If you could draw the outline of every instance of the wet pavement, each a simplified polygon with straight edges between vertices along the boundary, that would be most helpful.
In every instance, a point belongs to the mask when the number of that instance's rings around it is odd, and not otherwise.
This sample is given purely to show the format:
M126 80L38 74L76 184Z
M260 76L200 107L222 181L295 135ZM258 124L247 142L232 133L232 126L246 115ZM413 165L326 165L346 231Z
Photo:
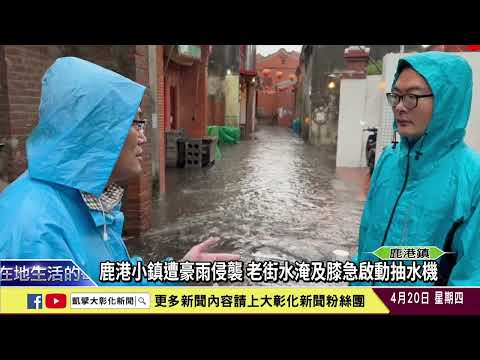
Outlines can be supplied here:
M359 196L362 190L361 181L342 175L335 167L335 152L320 149L306 143L289 129L271 126L261 126L255 134L255 139L221 147L222 157L211 168L195 169L167 169L167 194L153 201L153 229L140 238L126 240L131 255L141 255L145 261L157 261L168 255L178 260L193 246L213 235L219 235L222 240L212 252L234 252L242 255L242 261L258 260L321 261L334 260L334 249L347 250L351 255L356 252L359 223L364 203Z

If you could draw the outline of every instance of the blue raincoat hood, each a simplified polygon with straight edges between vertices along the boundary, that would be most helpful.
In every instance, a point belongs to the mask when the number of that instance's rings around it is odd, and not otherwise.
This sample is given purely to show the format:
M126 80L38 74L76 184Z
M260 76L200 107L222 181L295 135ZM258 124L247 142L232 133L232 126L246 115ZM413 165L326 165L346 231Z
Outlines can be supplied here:
M107 261L130 261L134 264L142 259L131 257L122 238L124 219L119 203L108 213L88 209L78 189L99 196L107 184L120 153L144 93L144 87L118 74L78 58L69 57L59 59L48 69L43 78L39 124L27 142L28 170L0 193L0 259L72 259L99 285L119 286L132 285L152 286L162 284L145 280L140 283L134 282L100 282L100 263Z
M480 244L478 237L480 226L480 155L463 142L469 117L472 100L472 71L467 61L457 55L435 52L430 52L404 57L399 62L394 82L407 64L425 79L434 94L432 117L424 135L412 145L403 136L399 146L388 147L377 161L371 180L368 198L365 204L359 231L359 261L380 261L372 253L382 246L435 246L447 253L437 260L438 270L437 279L427 279L432 281L410 281L390 282L391 277L387 276L386 282L375 282L374 285L451 285L480 286ZM365 279L353 285L368 285L373 280ZM395 120L394 131L398 127Z
M42 80L42 92L39 110L39 123L27 141L28 174L33 178L70 187L99 196L107 185L143 96L145 87L118 74L90 62L74 57L59 58L48 70Z
M399 61L392 88L395 84L401 72L407 64L425 79L434 94L433 103L433 112L431 120L426 130L426 134L415 143L414 150L420 152L424 164L434 161L442 157L456 145L463 141L470 113L472 98L472 69L466 60L459 56L440 52L427 52L404 57ZM402 138L400 148L403 153L408 152L408 142L406 138ZM397 123L395 118L393 128L397 132Z

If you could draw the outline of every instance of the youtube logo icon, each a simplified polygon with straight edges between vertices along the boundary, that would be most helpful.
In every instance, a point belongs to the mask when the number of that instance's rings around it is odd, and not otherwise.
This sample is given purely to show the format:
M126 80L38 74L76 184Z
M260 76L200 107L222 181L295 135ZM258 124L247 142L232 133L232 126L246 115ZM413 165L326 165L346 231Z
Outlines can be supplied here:
M67 298L65 294L47 294L45 298L45 304L46 308L53 308L55 309L66 308L67 304Z

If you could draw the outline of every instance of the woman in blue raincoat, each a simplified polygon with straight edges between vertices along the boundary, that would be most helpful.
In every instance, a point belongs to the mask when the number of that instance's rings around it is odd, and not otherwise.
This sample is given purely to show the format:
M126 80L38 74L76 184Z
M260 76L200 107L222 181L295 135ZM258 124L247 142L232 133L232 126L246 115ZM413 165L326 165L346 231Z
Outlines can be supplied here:
M131 258L121 237L124 217L120 209L123 190L118 184L142 173L142 145L147 141L142 131L143 123L136 117L146 87L92 63L73 57L59 58L47 71L42 80L42 93L39 111L39 123L27 141L28 169L0 194L0 259L73 259L95 282L99 283L100 261L142 260L136 257ZM210 239L191 249L183 259L194 261L230 260L239 259L238 255L222 254L210 254L205 251L217 241ZM145 282L137 285L152 285Z
M404 57L399 62L391 93L386 95L394 113L394 131L400 134L402 140L386 149L376 165L360 226L358 261L380 261L370 253L382 246L436 246L452 254L443 256L438 260L439 278L435 285L480 286L480 156L463 142L472 103L472 71L466 60L456 55L438 52L428 52ZM386 283L358 282L354 285L432 285L436 283Z

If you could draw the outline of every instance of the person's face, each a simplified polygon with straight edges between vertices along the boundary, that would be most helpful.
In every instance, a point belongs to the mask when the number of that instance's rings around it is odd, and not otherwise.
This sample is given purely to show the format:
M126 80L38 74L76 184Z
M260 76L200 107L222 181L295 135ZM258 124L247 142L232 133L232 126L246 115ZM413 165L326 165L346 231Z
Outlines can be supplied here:
M410 96L410 99L403 98L397 105L393 107L394 114L397 121L398 131L401 136L413 140L420 138L424 133L431 119L433 111L433 97L427 97L419 98L416 107L414 98ZM406 68L401 73L392 91L393 94L400 95L405 95L409 94L416 95L427 95L432 94L430 87L427 83L417 72L410 68ZM404 105L406 100L408 106Z
M146 143L147 140L143 132L145 130L140 130L141 125L137 122L142 117L137 116L130 129L118 160L112 173L110 180L119 182L128 180L141 174L142 170L141 162L142 160L142 145Z

